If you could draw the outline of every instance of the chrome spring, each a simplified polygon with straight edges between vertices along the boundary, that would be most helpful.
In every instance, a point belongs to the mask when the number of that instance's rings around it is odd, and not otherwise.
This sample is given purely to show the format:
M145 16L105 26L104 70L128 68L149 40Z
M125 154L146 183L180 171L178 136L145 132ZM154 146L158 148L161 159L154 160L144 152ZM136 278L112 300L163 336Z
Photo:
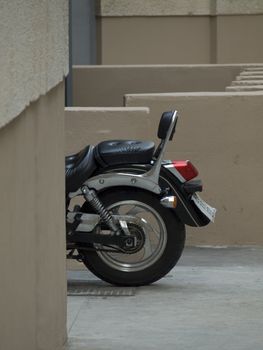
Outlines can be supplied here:
M100 216L104 223L106 223L111 230L115 233L117 233L119 230L116 224L115 224L111 214L110 213L104 206L101 202L97 196L95 191L91 190L87 191L89 192L83 191L85 198L90 204L93 208Z
M90 203L92 206L100 216L105 223L111 222L112 218L110 214L103 205L98 198L93 198L91 202Z

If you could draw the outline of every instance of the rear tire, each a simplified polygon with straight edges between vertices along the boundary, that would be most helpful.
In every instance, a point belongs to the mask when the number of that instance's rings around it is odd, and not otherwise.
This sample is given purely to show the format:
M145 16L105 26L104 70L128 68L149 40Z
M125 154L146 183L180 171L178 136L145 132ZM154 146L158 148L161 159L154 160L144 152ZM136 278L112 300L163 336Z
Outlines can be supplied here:
M152 193L142 190L126 188L118 189L105 191L99 195L100 199L104 206L114 213L121 214L121 210L129 210L131 215L135 215L147 221L147 230L145 230L145 242L143 247L138 253L130 254L109 253L97 251L90 251L80 250L83 262L88 269L101 279L112 284L124 286L138 286L150 284L158 280L164 276L175 266L181 255L184 247L185 239L185 226L176 216L172 211L162 206L158 197ZM85 203L82 208L83 213L88 211L88 207Z

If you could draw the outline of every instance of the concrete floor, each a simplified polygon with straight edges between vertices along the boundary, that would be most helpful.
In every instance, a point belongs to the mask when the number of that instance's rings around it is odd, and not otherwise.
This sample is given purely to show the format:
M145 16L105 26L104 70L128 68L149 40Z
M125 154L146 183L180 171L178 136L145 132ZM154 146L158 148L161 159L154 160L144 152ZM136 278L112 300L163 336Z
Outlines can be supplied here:
M74 296L68 297L68 350L138 350L158 349L173 350L263 350L263 248L230 248L222 249L200 248L186 248L179 264L162 280L150 286L136 288L135 296L114 297ZM106 285L88 272L82 271L68 271L69 280L86 280L87 285L98 287Z

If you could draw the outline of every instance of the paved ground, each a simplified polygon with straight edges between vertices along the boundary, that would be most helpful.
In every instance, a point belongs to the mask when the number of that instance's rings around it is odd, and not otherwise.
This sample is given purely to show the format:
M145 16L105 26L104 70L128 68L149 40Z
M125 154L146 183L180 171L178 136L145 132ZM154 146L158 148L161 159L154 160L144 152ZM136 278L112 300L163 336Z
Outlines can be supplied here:
M227 249L187 248L180 262L170 273L167 277L151 286L137 288L131 291L132 296L109 296L105 297L91 296L68 296L68 325L69 339L68 350L146 350L150 349L181 350L263 350L263 248L235 248ZM103 290L107 285L84 271L68 271L69 281L84 280L87 286Z

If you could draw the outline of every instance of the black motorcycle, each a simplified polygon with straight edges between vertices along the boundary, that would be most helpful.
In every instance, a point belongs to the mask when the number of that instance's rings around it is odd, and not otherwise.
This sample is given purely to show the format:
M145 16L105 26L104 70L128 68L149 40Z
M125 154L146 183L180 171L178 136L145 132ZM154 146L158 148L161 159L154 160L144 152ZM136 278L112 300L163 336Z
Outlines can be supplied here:
M175 266L183 251L185 240L185 225L198 227L203 226L214 220L216 210L203 201L197 193L202 191L202 182L195 179L199 173L190 161L172 161L163 159L167 144L173 137L178 117L176 111L163 112L159 125L158 136L160 143L156 149L154 142L148 141L124 140L114 140L104 141L95 146L87 146L77 154L66 157L66 210L67 258L83 262L88 269L103 280L116 285L131 286L145 285L157 281L165 275ZM81 199L83 203L72 208L72 202Z

